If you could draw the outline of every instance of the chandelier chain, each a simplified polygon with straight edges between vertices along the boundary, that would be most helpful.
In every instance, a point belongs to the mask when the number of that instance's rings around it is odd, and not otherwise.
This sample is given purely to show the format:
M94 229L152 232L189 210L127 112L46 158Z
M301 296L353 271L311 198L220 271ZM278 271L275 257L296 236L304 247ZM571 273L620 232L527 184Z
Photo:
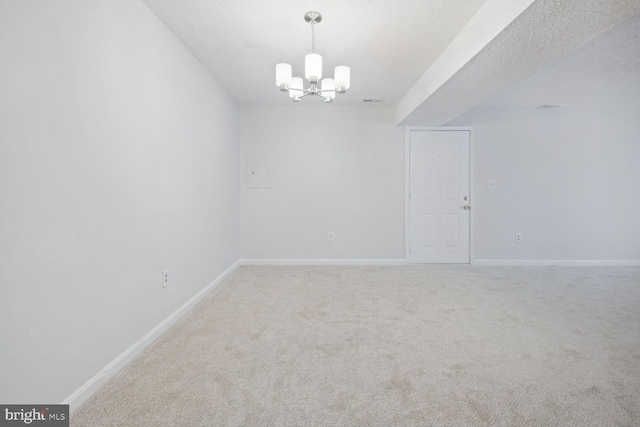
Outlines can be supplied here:
M315 39L315 22L313 21L311 21L312 37L312 53L316 54L315 53L315 44L316 46Z

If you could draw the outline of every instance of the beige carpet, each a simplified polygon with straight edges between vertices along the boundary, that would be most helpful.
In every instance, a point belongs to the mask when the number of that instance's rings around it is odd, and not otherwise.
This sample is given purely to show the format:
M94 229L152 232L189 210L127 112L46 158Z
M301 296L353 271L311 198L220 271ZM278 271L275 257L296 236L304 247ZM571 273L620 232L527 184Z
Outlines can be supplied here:
M410 266L406 267L242 267L79 409L71 418L71 426L640 426L640 268L488 267L462 266Z

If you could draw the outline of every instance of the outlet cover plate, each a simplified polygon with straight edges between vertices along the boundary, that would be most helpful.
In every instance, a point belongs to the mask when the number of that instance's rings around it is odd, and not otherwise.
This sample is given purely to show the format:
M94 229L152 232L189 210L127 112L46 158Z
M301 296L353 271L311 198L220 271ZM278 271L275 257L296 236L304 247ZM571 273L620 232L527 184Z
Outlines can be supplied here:
M163 271L163 280L162 287L164 288L168 286L169 284L169 271L170 270L166 269L164 270Z

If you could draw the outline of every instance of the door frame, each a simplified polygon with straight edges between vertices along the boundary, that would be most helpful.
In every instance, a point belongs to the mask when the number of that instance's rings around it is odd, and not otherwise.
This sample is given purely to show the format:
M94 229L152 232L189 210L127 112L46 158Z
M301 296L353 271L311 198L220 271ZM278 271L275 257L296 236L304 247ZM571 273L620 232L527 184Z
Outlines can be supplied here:
M410 264L410 255L409 251L410 239L410 206L409 202L410 182L410 136L412 131L469 131L469 181L469 200L471 208L470 213L469 259L471 265L475 264L475 211L477 203L475 196L475 148L473 127L463 127L459 126L443 127L435 127L405 126L405 191L404 198L405 204L404 208L405 214L405 258L408 264Z

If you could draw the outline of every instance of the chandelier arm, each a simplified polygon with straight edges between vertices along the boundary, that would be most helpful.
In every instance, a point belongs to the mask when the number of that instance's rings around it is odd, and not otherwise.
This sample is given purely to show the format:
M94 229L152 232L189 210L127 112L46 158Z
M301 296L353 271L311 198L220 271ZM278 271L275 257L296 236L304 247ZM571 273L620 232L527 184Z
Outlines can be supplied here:
M324 101L328 103L332 102L332 98L328 97L326 97L320 94L321 93L316 93L317 96L321 97Z

